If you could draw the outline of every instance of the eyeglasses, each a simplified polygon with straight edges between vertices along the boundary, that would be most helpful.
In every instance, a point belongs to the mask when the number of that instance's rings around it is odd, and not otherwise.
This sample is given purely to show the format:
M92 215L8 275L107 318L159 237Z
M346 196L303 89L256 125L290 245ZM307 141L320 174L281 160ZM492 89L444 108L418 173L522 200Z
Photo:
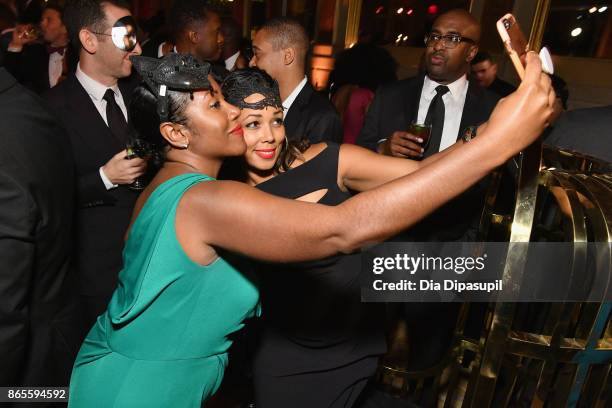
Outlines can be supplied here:
M458 34L451 34L443 35L435 33L431 33L426 35L424 39L425 45L428 47L432 47L436 42L442 41L442 45L446 48L453 49L451 48L456 48L458 44L462 42L466 42L472 44L476 44L476 42L470 38L464 37Z
M126 16L116 21L111 30L111 34L90 31L94 34L99 35L110 36L114 45L120 50L129 52L133 50L137 44L136 23L132 16Z

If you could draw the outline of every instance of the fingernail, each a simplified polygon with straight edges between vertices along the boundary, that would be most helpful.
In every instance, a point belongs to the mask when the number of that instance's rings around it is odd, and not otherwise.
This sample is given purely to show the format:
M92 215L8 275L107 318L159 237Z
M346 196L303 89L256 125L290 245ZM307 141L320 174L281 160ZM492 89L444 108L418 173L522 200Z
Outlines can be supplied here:
M423 147L422 149L421 147L421 153L425 152L424 151Z
M417 139L419 143L422 143L423 141L423 139L421 138L419 138Z

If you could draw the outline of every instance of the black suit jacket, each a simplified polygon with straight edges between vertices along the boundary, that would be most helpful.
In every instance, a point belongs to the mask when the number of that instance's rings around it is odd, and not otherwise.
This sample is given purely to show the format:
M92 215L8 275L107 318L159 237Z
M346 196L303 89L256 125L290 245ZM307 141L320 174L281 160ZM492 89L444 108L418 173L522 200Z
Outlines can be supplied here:
M294 101L289 110L284 120L287 137L292 141L306 138L312 143L317 143L325 140L340 143L342 142L343 132L342 124L339 116L331 102L319 93L307 82Z
M380 86L366 115L364 125L357 139L357 144L376 151L377 142L381 139L390 137L394 131L407 130L410 123L417 117L424 78L424 75ZM452 241L462 239L471 240L475 239L480 215L483 207L487 182L483 181L435 212L411 229L409 233L411 239L423 241ZM468 88L457 139L468 126L481 124L488 119L500 96L478 86L475 82L470 82Z
M37 93L41 94L50 88L49 77L49 55L44 45L40 44L31 44L24 47L22 52L6 52L4 58L4 64L6 69L22 84ZM70 45L67 49L65 57L68 64L68 73L75 72L78 61L78 55L71 51Z
M573 150L602 159L612 164L612 137L610 137L610 132L612 128L612 104L611 106L581 109L566 112L562 114L555 124L553 128L544 141L547 144L567 149Z
M516 90L516 87L509 83L497 77L487 89L492 92L500 96L501 97L505 97L512 93Z
M2 123L0 130L0 263L0 386L66 386L80 341L69 329L75 329L69 304L74 295L70 258L72 243L72 226L74 202L73 163L65 131L45 106L42 100L19 84L6 70L0 68L0 116Z
M49 91L44 96L56 112L67 130L76 165L77 194L75 264L78 272L80 293L84 295L110 297L116 286L118 273L122 267L122 252L125 232L128 226L137 193L123 185L107 191L99 174L99 169L113 156L125 148L111 133L89 96L79 82L75 75L71 75L63 82ZM119 87L127 107L134 86L130 83L120 81Z
M357 139L357 144L376 151L378 141L384 138L389 138L394 131L406 131L411 122L417 118L424 76L419 76L383 85L379 88L366 115L363 127ZM493 93L484 89L473 82L470 82L468 88L457 139L468 126L481 124L487 120L500 97Z

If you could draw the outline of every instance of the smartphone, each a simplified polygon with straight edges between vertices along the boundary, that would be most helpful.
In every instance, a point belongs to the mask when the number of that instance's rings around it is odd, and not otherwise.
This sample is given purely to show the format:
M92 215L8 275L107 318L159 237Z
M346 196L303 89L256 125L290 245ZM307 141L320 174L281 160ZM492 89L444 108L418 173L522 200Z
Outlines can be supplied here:
M522 80L525 72L526 54L530 49L528 42L523 34L515 17L511 14L507 14L498 20L496 24L498 32L505 46L507 52L519 76ZM554 68L551 56L547 48L543 47L539 52L539 56L542 63L542 70L547 73L552 75L554 72Z
M529 46L527 41L521 30L515 17L511 14L507 14L498 20L496 24L498 32L505 46L507 52L521 80L523 79L525 71L525 59Z

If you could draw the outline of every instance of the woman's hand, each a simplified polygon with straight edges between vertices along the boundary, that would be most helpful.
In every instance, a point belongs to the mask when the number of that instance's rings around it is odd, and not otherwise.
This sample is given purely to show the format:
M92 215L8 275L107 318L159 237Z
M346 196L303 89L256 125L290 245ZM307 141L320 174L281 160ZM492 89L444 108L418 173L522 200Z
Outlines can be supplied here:
M526 73L522 82L516 91L500 101L492 113L490 118L486 125L486 137L497 138L501 144L510 150L505 154L508 158L532 143L548 125L552 113L555 96L549 76L542 72L541 65L538 55L534 52L528 52L527 57Z

